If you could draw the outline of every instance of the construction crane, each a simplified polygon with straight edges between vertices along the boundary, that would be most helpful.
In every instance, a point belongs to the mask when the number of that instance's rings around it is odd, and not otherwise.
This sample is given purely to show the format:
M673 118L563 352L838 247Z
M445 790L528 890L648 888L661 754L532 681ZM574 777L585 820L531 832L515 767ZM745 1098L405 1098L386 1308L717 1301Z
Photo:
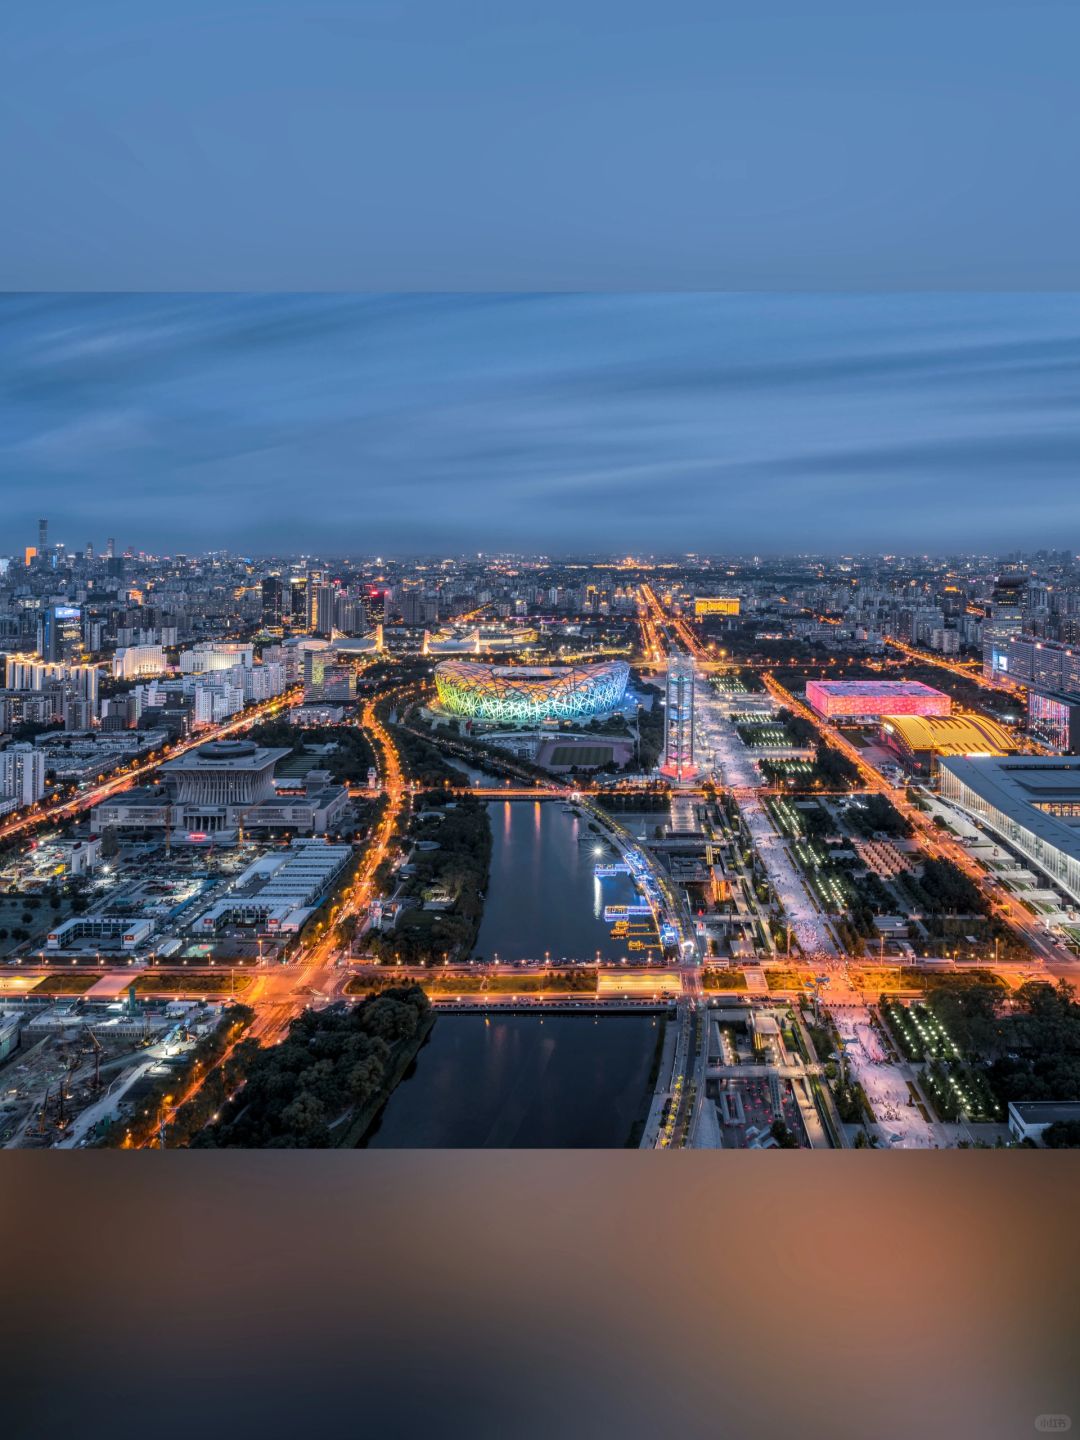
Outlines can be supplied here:
M90 1026L86 1024L85 1029L94 1051L94 1061L95 1065L93 1086L95 1094L99 1092L101 1087L100 1068L101 1056L103 1052L103 1046Z
M61 1131L65 1128L67 1121L65 1110L65 1100L69 1098L68 1087L78 1066L79 1061L77 1053L69 1060L67 1070L60 1082L58 1107L57 1126Z

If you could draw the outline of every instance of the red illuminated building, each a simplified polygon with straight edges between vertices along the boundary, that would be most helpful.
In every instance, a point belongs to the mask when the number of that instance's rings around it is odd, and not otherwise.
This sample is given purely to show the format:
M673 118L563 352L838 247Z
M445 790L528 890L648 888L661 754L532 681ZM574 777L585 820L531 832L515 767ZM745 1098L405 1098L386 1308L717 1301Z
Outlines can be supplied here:
M948 716L951 710L950 696L918 681L809 681L806 687L806 700L818 715L830 720L853 721L876 721L887 715Z

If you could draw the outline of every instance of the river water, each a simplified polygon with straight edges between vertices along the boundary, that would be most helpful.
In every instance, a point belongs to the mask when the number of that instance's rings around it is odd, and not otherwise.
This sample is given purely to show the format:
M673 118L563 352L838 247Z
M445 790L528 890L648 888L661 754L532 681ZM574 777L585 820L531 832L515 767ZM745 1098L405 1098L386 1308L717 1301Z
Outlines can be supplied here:
M625 1145L643 1104L661 1022L659 1016L473 1015L441 1013L409 1073L393 1093L367 1143L372 1148L452 1147L469 1148L563 1147L617 1148Z
M597 861L619 859L589 818L567 812L560 802L501 801L487 805L493 834L491 875L475 955L486 960L544 959L547 951L553 964L566 958L580 960L621 959L627 952L625 941L614 940L602 914L606 905L630 903L638 898L630 877L621 875L599 880L593 875Z
M660 1025L659 1017L648 1015L470 1015L442 1013L406 1077L392 1095L367 1143L372 1147L623 1147L643 1105ZM602 908L637 898L629 876L595 878L596 860L619 858L581 814L568 812L559 801L493 801L488 807L493 833L493 863L475 955L489 960L542 959L547 951L553 965L567 959L623 958L626 941L612 941Z

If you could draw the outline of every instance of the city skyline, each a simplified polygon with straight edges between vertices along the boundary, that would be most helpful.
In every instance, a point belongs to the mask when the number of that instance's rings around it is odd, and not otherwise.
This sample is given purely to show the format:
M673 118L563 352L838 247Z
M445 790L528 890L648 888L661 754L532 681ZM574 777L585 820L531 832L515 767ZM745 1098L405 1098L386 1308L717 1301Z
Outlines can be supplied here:
M55 537L74 549L117 532L118 544L157 553L223 547L250 553L418 554L540 550L559 556L599 550L676 554L921 552L1038 547L1079 518L1072 484L1080 454L1080 418L1068 382L1080 360L1080 303L1075 296L854 295L134 296L7 297L0 381L8 395L0 441L12 553L29 543L40 512L56 516Z

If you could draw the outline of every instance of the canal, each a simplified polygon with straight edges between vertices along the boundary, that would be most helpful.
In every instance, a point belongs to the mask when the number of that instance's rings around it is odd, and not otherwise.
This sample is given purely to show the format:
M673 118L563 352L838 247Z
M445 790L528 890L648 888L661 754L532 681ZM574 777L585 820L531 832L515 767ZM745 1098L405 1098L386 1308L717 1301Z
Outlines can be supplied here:
M395 1090L365 1144L372 1148L518 1148L522 1147L617 1148L625 1145L646 1101L650 1071L662 1023L660 1015L482 1015L440 1014L427 1041L404 1080Z

